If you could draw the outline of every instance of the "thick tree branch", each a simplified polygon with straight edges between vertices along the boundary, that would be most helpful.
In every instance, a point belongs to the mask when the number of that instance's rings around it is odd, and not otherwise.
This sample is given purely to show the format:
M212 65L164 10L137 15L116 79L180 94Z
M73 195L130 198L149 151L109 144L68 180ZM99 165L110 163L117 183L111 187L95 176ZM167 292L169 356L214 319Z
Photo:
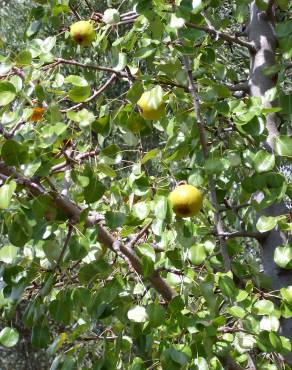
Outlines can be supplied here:
M93 213L88 216L86 222L87 227L96 225L97 231L97 238L99 242L105 245L115 253L117 248L123 256L127 257L133 267L138 274L143 275L143 270L139 259L132 249L116 240L103 226L98 223L100 220L99 215ZM6 176L12 176L21 183L26 186L29 191L35 196L38 196L43 194L47 194L47 190L37 183L23 176L12 167L8 166L4 163L0 161L0 174L4 174ZM63 210L68 215L69 219L79 220L81 215L82 210L74 203L60 194L53 190L50 194L53 198L57 207ZM161 294L165 301L169 302L176 294L159 275L157 272L155 272L148 278L154 288Z
M248 48L250 52L255 53L256 51L255 45L253 43L242 40L236 36L230 35L226 33L221 32L209 27L205 26L201 26L194 24L190 22L185 22L188 27L196 29L201 30L215 37L226 41L232 43Z
M266 11L267 12L265 12L268 17L273 16L273 12L274 8L275 0L270 0L268 1L268 5Z

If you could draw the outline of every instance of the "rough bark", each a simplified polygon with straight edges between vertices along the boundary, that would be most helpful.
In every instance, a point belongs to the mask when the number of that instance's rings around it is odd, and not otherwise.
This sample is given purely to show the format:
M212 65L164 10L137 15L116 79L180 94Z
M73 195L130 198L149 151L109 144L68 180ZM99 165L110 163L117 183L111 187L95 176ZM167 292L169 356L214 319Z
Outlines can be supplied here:
M268 101L266 95L267 91L275 87L277 83L277 75L266 74L267 68L275 64L275 52L277 45L277 41L274 28L274 13L271 6L266 12L258 10L255 0L251 5L251 11L250 22L248 30L249 41L254 43L257 52L251 54L250 79L249 83L251 96L261 97L264 105L268 107L277 105L277 101ZM262 260L265 274L271 278L272 289L276 290L292 285L292 274L278 267L274 261L274 252L277 246L284 244L287 239L287 235L274 228L265 239L260 241L262 249ZM266 124L268 135L265 145L268 150L272 151L275 137L279 135L277 124L278 118L275 112L267 115ZM273 205L265 209L262 213L267 216L276 216L289 213L283 201L281 203ZM282 319L280 333L292 341L292 319ZM292 352L285 357L288 363L292 364Z

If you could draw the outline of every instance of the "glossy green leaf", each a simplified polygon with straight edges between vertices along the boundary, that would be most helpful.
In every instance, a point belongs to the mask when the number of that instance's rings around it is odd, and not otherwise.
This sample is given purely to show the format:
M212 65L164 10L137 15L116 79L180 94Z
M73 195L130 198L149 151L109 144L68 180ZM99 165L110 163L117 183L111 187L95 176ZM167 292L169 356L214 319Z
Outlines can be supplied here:
M7 140L3 145L1 151L1 155L4 161L7 165L14 165L19 166L19 165L27 162L28 158L28 150L26 146L14 140Z
M292 247L291 245L287 245L285 246L280 246L276 247L274 254L274 260L277 265L282 268L292 268L292 263L291 265L292 257Z
M275 228L278 222L278 218L276 217L265 216L261 216L258 220L256 226L258 231L261 232L267 232Z
M17 186L15 181L11 181L9 184L5 184L0 187L0 209L4 209L8 208L13 194Z
M16 91L15 87L12 83L8 82L0 82L0 106L5 106L12 102L15 99L16 95Z
M16 345L19 339L19 334L17 330L13 328L7 327L6 327L2 329L0 333L0 344L6 347L12 347Z
M275 164L275 157L274 155L267 152L268 151L261 150L257 152L253 159L254 163L254 167L257 172L260 173L270 171L274 168Z
M255 303L254 308L255 312L259 315L272 315L275 309L273 302L268 300L262 299L264 300L260 300Z
M278 155L286 157L292 157L292 139L291 137L282 135L275 138L274 145L275 150Z

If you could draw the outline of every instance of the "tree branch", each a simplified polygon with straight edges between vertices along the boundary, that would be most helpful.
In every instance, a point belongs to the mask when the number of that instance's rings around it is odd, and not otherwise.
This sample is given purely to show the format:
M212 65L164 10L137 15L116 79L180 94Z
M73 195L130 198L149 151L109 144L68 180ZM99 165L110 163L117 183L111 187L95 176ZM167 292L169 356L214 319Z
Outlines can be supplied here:
M140 261L132 249L116 240L103 226L99 224L100 220L98 213L91 213L86 220L86 226L89 227L96 225L97 231L97 237L98 241L106 246L114 252L117 253L116 248L120 251L123 256L127 257L133 267L138 274L143 275L143 269ZM26 178L19 173L12 167L8 166L4 163L0 161L0 174L3 174L7 176L12 176L27 187L30 192L35 196L38 196L43 194L47 194L47 190L30 179ZM63 210L68 215L69 219L79 220L81 215L82 210L74 203L72 201L53 190L50 194L53 198L57 207ZM160 276L157 272L155 272L148 278L155 290L162 295L166 302L168 302L177 294Z
M256 51L254 44L240 39L236 36L230 35L226 33L221 32L209 27L205 26L201 26L194 24L190 22L185 22L188 27L204 31L205 32L216 37L224 40L231 43L234 43L247 48L251 51L249 52L255 53Z
M262 240L266 238L267 234L267 233L254 232L244 231L238 231L236 232L229 232L215 233L216 236L222 237L227 239L238 238L236 237L249 238L254 238L258 240Z
M121 72L109 67L105 67L97 65L90 64L86 64L73 60L69 60L61 58L57 58L55 61L42 67L43 70L47 70L56 67L56 66L61 64L68 65L77 66L83 68L92 69L96 70L110 73L115 74L119 77L127 77L126 73Z
M59 256L55 266L55 270L58 269L62 261L63 257L65 253L71 238L73 230L73 225L69 220L68 229L67 235L65 240L64 245Z
M63 170L70 164L73 165L73 163L79 164L82 160L92 157L94 157L99 154L100 151L98 150L93 150L88 152L82 153L78 155L74 158L73 157L70 163L67 161L66 161L52 167L51 172L51 174L54 174L62 171Z
M129 248L133 248L133 247L141 238L148 230L150 227L153 221L154 220L151 220L139 231L129 243L127 243L127 247Z
M95 99L100 95L102 94L102 92L106 90L108 86L114 82L116 80L117 76L117 75L113 73L110 78L106 81L104 85L103 85L96 91L87 99L83 102L75 105L71 107L66 109L60 110L60 112L65 113L74 110L78 109L88 102L90 102Z
M78 21L82 20L81 19L80 15L78 13L74 7L69 3L69 6L72 12Z
M192 96L193 106L195 110L196 114L196 119L198 128L205 161L209 158L209 150L208 148L203 119L201 115L201 111L200 102L196 87L193 78L192 71L188 57L184 55L183 57L184 67L188 77L189 85L189 89ZM219 205L217 199L215 184L213 176L209 175L208 180L211 197L212 204L215 210L214 217L215 225L218 235L224 233L223 223L221 217L219 210ZM225 271L229 271L231 269L231 265L224 238L219 236L220 248L221 254L223 259Z
M268 3L268 5L266 11L265 10L266 16L270 17L269 16L273 15L273 10L275 2L275 0L269 0Z

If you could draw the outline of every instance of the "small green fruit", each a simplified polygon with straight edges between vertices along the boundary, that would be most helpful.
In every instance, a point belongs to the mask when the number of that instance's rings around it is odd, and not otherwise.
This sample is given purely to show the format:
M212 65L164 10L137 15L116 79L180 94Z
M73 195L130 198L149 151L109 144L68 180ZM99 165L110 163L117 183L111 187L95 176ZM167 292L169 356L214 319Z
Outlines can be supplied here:
M170 193L169 199L171 203L173 210L177 216L184 217L190 217L196 215L201 210L203 201L203 196L201 192L195 187L187 184L179 185Z
M95 31L93 27L93 24L89 21L79 21L71 25L70 30L70 35L73 40L77 43L82 46L88 46L91 44L95 37Z

